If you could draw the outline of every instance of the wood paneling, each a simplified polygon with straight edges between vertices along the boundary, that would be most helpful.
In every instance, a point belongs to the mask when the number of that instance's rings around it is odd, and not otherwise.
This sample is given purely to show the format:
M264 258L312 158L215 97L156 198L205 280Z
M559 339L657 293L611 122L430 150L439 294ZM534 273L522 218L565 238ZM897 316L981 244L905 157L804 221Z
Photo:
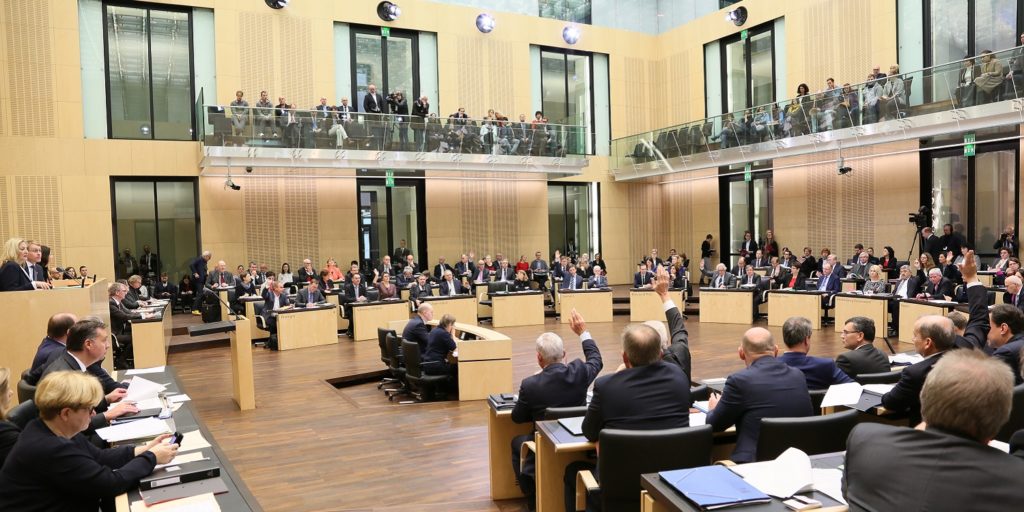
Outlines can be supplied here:
M63 243L62 239L61 190L58 177L48 176L15 176L14 181L14 195L19 199L15 211L15 225L14 232L20 237L30 240L35 240L50 247L53 253L50 265L51 269L62 264Z
M52 137L55 132L55 119L53 115L54 83L53 55L51 45L50 0L34 0L30 1L8 1L3 3L3 29L5 33L8 99L10 111L10 135L21 136Z

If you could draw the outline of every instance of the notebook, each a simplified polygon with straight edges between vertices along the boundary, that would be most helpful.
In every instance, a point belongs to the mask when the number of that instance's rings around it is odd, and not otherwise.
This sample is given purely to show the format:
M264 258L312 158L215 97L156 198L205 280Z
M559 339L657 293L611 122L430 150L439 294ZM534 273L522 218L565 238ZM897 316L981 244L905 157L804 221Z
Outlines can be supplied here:
M583 436L582 425L584 417L573 417L571 418L564 418L558 419L558 423L569 432L575 436Z
M709 510L752 503L770 502L770 497L747 483L739 476L723 466L707 466L697 468L667 471L659 472L659 477L689 500L700 507Z

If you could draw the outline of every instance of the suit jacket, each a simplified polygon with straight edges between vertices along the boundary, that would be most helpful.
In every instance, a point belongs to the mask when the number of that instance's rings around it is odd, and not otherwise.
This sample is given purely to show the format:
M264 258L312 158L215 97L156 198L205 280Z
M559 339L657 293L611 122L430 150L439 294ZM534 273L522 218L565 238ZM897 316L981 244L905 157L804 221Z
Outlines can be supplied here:
M575 359L567 364L560 362L547 365L538 373L524 379L521 383L517 401L511 414L514 422L519 423L543 420L546 409L550 407L568 407L581 406L586 403L586 391L603 367L602 357L596 343L591 339L586 339L581 342L586 361Z
M122 304L117 303L112 297L108 302L111 325L111 332L118 335L132 332L129 326L130 320L142 318L140 314L129 310Z
M446 263L443 265L439 264L434 266L433 271L433 275L436 280L442 280L445 270L453 270L451 266Z
M745 240L741 242L740 251L741 256L745 256L748 254L755 254L758 248L757 242L753 240Z
M855 275L861 279L867 280L868 276L868 272L870 268L871 264L870 263L862 264L858 262L853 264L850 273L851 277Z
M922 240L923 251L931 254L933 261L937 263L940 252L941 253L943 245L941 239L933 234L931 237Z
M312 271L307 271L305 267L301 267L295 274L295 283L306 283L312 280L318 279L318 274L315 268L312 269Z
M31 272L31 281L38 282L46 282L48 277L42 266L38 264L26 264L25 269Z
M141 270L144 274L150 274L159 275L160 269L160 261L157 253L143 253L139 258L139 262Z
M971 439L930 427L923 431L874 423L862 423L855 427L848 438L843 480L843 494L849 503L851 511L860 510L894 511L901 510L969 510L973 512L1006 511L1008 503L1024 503L1024 486L1007 475L1020 475L1024 468L1024 461Z
M604 274L600 276L591 276L588 281L589 288L601 288L608 287L608 283L607 278Z
M1016 306L1020 309L1024 310L1024 287L1016 296ZM1008 292L1004 292L1004 303L1010 304L1014 304L1014 296Z
M445 330L440 328L431 330L428 335L427 348L422 354L421 360L426 363L437 362L445 362L448 354L449 353L457 350L457 346L451 334Z
M953 284L950 280L943 277L937 285L933 284L929 279L924 286L923 292L930 297L953 297L954 293L954 289Z
M21 291L34 290L34 286L23 268L13 261L6 261L0 268L0 292L5 291Z
M1024 380L1021 375L1020 353L1022 348L1024 348L1024 333L1018 333L1007 343L995 350L992 355L1009 365L1015 378L1015 384L1020 385Z
M582 289L585 278L578 275L573 276L567 273L564 277L559 289Z
M356 109L354 105L337 105L334 109L338 118L343 121L350 121L352 113L356 112Z
M655 276L652 272L649 271L645 272L636 272L634 275L634 288L640 288L647 285L651 284L655 278Z
M56 353L60 353L66 350L66 346L58 341L48 336L46 336L40 344L34 357L30 370L35 371L51 360L51 357Z
M72 512L96 512L101 499L110 499L137 486L140 479L152 472L157 458L149 451L135 457L135 446L123 446L102 450L90 444L84 435L78 434L69 440L54 434L39 418L31 421L20 435L0 474L0 487L6 491L0 494L0 510L16 510L25 512L58 510Z
M805 376L802 372L773 357L762 356L751 363L749 367L731 375L727 378L722 396L716 407L707 415L707 422L716 431L722 431L733 425L737 427L738 435L736 447L730 459L736 462L749 462L755 459L761 419L768 417L805 417L813 414Z
M264 296L264 306L261 314L267 321L273 316L274 298L273 293L268 291ZM288 305L291 303L286 293L282 293L279 297L278 301L279 303L279 307L283 307Z
M757 258L752 259L749 264L757 268L761 268L770 266L770 262L768 258L763 257L759 259Z
M231 272L225 271L214 270L209 273L205 282L206 286L211 288L218 287L222 281L227 286L235 286L234 276Z
M908 298L914 298L920 290L919 280L915 277L907 278L906 289L906 293ZM892 293L895 294L899 291L900 280L898 280L893 284Z
M466 293L462 285L459 280L454 278L451 282L451 286L449 286L449 282L446 280L441 281L440 286L440 296L449 296L452 292L453 288L455 294L461 294Z
M370 113L380 113L385 112L387 105L384 100L384 97L378 92L371 95L371 94L367 92L364 97L363 106L363 112Z
M199 256L190 261L189 268L193 276L198 275L198 281L193 280L193 283L201 283L205 284L207 275L208 261L201 256Z
M20 430L17 425L8 421L0 421L0 467L1 467L16 443L20 434Z
M827 389L830 385L854 382L850 377L837 367L834 361L830 359L811 356L800 352L786 352L777 358L789 366L802 371L806 379L808 390L814 390Z
M583 433L589 441L597 441L600 431L605 428L637 430L654 430L687 427L689 423L690 387L688 378L678 366L660 360L649 365L624 369L613 374L600 377L594 382L593 395L582 424Z
M499 266L493 273L494 277L494 281L513 281L515 278L515 270L511 267L507 267L503 269Z
M551 270L551 274L555 277L559 277L559 278L563 277L568 274L568 270L567 266L563 266L560 262L552 265Z
M468 273L472 276L475 276L475 265L471 262L462 263L461 261L455 264L455 271L453 272L456 276L460 276Z
M489 282L492 274L488 269L484 267L475 268L474 269L471 275L471 279L475 282Z
M307 288L300 290L297 294L296 302L299 307L304 306L307 304L324 302L325 298L322 292L319 289L313 294L308 287ZM365 285L362 285L365 291Z
M339 298L345 303L354 302L357 300L356 287L350 282L344 286L342 296ZM360 282L358 289L358 297L366 297L367 287L363 282Z
M423 321L419 315L415 315L406 325L403 331L402 336L403 340L415 341L420 347L421 354L426 352L429 334L429 328Z
M153 297L158 298L169 298L177 293L177 286L170 282L165 284L161 282L157 282L154 286Z
M955 340L955 346L961 348L968 348L987 349L987 334L989 330L988 301L988 292L985 286L979 284L974 286L966 286L966 292L969 309L969 319L963 336L957 336Z
M751 285L759 287L762 282L762 276L755 274L749 276L745 274L741 277L740 286Z
M663 354L663 361L674 363L682 369L688 379L692 379L692 360L690 351L688 347L688 333L685 326L685 321L679 308L673 302L673 307L665 309L665 312L670 333L671 343L668 349Z
M921 422L920 407L920 392L928 374L945 352L940 352L905 368L901 373L900 379L892 390L882 396L881 404L887 409L893 411L907 413L910 427L915 426Z
M68 352L64 351L56 354L36 376L35 385L42 381L45 377L51 373L59 371L69 371L82 372L81 367L75 357ZM99 413L105 412L109 405L104 396L95 407L97 413L91 417L90 422L89 429L86 431L88 435L93 435L93 430L110 426L104 415ZM108 380L112 381L103 369L97 363L88 367L85 371L100 378L97 374L100 371L107 376ZM114 386L104 386L104 394L109 393L116 385ZM102 385L104 379L99 379Z
M705 275L709 277L711 287L716 288L721 288L724 283L724 288L734 288L736 285L736 278L734 274L727 272L725 273L724 277L720 277L716 272L709 272L705 271Z
M834 273L828 276L820 276L817 288L819 290L826 291L830 294L835 294L841 292L841 283L840 278ZM826 278L828 282L823 282Z
M546 271L550 269L546 261L536 259L530 262L530 270L533 271L541 270Z
M416 299L422 297L428 297L432 296L432 285L428 282L421 287L418 283L413 284L410 288L410 299Z
M881 373L890 371L891 365L887 356L875 347L870 342L853 350L851 350L837 356L836 361L836 366L843 372L854 379L861 374Z

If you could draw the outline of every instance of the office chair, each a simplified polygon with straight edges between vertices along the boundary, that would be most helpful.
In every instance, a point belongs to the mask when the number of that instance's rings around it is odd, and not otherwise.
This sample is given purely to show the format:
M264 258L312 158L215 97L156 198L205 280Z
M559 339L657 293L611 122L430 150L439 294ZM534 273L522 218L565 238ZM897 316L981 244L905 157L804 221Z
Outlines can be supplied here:
M21 374L21 378L17 385L17 391L19 403L33 399L36 390L36 386L30 383L32 378L30 375L30 370L26 370Z
M25 401L11 409L7 414L7 420L15 424L18 428L23 430L32 419L39 417L39 410L32 399Z
M585 510L587 502L601 502L601 509L606 511L627 510L638 510L640 505L640 475L659 471L706 466L710 463L712 443L712 429L710 425L662 430L642 431L615 429L605 429L600 432L599 441L601 449L598 464L599 484L590 471L582 471L577 474L576 510Z
M387 342L387 338L389 335L393 336L396 334L394 330L378 327L378 342L380 353L380 359L390 371L391 357L388 351ZM400 383L399 379L392 377L384 377L378 385L378 390L383 389L386 384Z
M399 382L400 386L396 388L384 388L384 392L387 394L389 401L393 401L397 395L409 395L410 391L407 383L405 367L401 352L401 339L392 331L387 334L385 340L388 359L388 368L393 378Z
M797 448L809 455L837 452L846 450L846 441L852 429L857 423L859 411L851 409L842 412L820 416L812 416L800 418L762 418L757 448L757 461L773 460L790 447Z
M861 384L894 384L898 382L902 373L902 369L893 371L858 375L855 380Z
M419 346L415 341L401 340L401 351L405 364L407 381L411 388L410 393L418 402L434 398L436 388L446 385L450 381L451 377L447 375L430 375L423 373Z
M1010 416L1006 424L1004 424L996 436L998 441L1008 442L1010 438L1015 432L1024 428L1024 383L1014 387Z
M821 415L821 405L828 388L824 389L816 390L809 390L809 394L811 399L812 409L815 415Z
M709 387L705 384L699 384L699 385L691 387L690 390L691 406L692 402L703 401L709 400L711 391Z

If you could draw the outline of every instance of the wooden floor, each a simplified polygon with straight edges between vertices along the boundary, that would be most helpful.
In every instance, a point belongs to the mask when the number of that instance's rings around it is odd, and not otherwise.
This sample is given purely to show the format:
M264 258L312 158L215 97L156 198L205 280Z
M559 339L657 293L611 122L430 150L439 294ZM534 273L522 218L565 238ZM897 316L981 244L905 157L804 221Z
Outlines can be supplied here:
M168 363L175 366L200 415L261 505L268 511L526 511L523 500L491 502L489 494L486 419L487 407L484 401L400 405L389 402L373 383L337 390L325 381L331 378L382 368L376 341L355 343L344 337L335 345L283 352L253 348L257 410L238 412L231 400L228 348L217 347L171 353ZM749 326L700 324L694 316L688 322L695 379L725 376L744 367L736 354L740 336ZM536 372L534 339L548 329L564 337L569 359L583 355L577 336L550 317L544 326L501 329L513 339L514 383ZM629 316L617 315L612 323L588 325L604 356L604 374L614 371L622 359L619 335ZM813 334L811 354L831 358L844 350L832 327ZM188 315L177 315L176 325L196 321ZM782 351L781 328L772 327L777 343ZM884 350L884 342L875 340L878 347Z

